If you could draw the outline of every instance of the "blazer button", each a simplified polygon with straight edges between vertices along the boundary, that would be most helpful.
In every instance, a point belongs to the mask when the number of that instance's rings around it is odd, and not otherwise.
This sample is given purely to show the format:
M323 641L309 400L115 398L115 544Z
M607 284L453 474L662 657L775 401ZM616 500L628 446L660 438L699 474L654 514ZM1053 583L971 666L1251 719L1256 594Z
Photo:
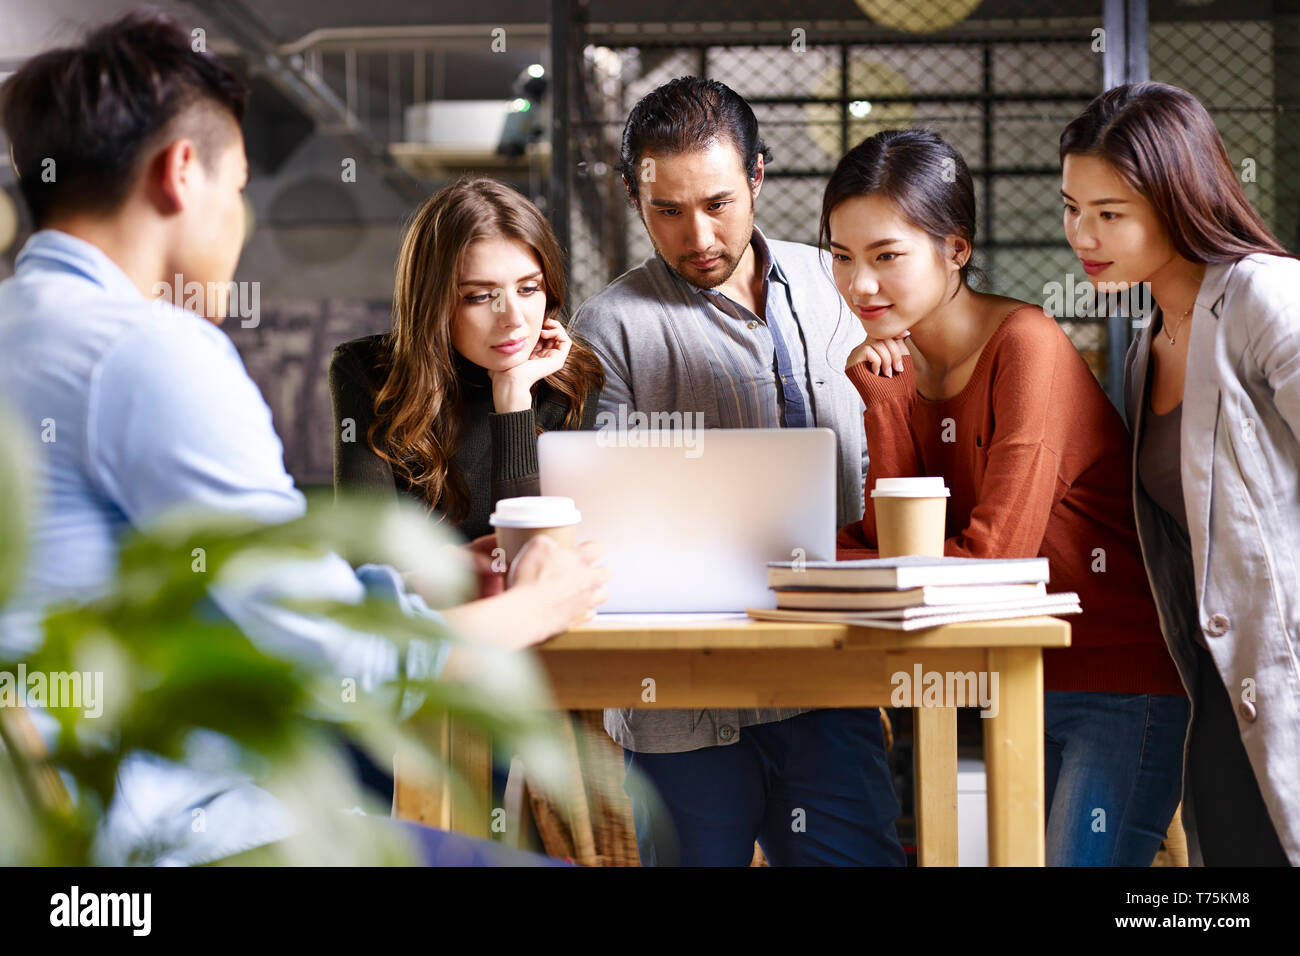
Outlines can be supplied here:
M735 733L734 729L729 725L723 725L718 732L720 738L724 741L728 741L732 739Z
M1206 633L1214 637L1222 636L1230 629L1230 619L1225 615L1220 613L1216 613L1209 618L1205 627Z
M1238 709L1241 716L1245 721L1250 722L1255 721L1257 714L1255 705L1249 701L1242 701L1239 705Z

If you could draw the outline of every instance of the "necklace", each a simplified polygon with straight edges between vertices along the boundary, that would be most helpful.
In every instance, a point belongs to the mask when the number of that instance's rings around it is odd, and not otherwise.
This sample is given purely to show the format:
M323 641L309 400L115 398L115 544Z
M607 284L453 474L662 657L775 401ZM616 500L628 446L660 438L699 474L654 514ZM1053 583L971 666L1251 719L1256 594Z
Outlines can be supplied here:
M1175 328L1172 334L1169 333L1167 324L1162 321L1162 329L1168 338L1171 345L1175 344L1176 336L1181 329L1182 325L1188 317L1194 306L1194 302L1183 314Z

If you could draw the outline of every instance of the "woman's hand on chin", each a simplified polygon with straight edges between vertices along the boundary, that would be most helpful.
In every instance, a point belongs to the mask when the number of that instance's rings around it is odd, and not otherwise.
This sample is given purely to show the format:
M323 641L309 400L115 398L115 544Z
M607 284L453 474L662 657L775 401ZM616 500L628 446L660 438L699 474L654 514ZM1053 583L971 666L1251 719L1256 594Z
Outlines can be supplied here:
M865 361L873 374L892 377L895 371L903 371L902 359L907 350L903 342L911 333L905 331L896 337L882 340L868 337L851 352L846 362L845 370Z
M489 376L493 384L493 399L495 411L500 414L527 410L533 406L531 390L535 383L563 368L572 346L572 341L561 323L554 319L545 319L537 342L528 358L518 365L503 371L489 371Z

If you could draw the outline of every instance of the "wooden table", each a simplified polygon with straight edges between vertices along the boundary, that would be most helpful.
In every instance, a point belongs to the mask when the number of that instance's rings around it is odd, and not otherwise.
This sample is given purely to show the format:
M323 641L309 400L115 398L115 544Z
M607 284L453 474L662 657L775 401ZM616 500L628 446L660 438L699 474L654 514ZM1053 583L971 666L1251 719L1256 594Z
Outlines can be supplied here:
M1052 617L949 625L911 633L843 625L761 622L742 617L669 623L666 616L608 615L551 639L537 650L550 677L557 706L566 709L617 707L695 708L844 707L889 706L900 673L907 674L985 672L998 677L996 713L983 720L990 864L1044 866L1045 853L1042 649L1069 646L1070 624ZM957 865L956 706L914 706L914 754L918 864ZM404 784L399 767L394 814L456 831L488 837L488 820L481 810L468 818L446 786L433 790ZM483 808L490 804L490 765L486 742L443 721L435 744L467 777ZM654 679L655 702L643 701L644 679Z

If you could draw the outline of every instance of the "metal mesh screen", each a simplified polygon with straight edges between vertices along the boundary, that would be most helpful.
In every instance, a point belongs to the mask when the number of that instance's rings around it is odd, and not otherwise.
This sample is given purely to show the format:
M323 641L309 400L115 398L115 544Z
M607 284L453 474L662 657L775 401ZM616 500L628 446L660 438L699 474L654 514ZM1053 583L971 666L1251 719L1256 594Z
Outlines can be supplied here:
M1294 252L1300 249L1300 112L1300 12L1273 13L1274 4L1248 3L1234 4L1234 19L1193 19L1196 9L1177 10L1178 20L1158 20L1155 13L1149 28L1150 78L1177 85L1194 94L1209 109L1248 198L1283 244Z

